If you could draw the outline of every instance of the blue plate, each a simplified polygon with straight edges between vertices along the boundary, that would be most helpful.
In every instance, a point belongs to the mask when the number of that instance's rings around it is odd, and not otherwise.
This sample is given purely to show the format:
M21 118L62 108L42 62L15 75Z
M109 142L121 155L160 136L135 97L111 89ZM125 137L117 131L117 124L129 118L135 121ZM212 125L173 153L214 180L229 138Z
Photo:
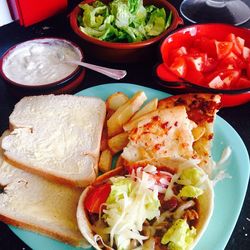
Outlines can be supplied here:
M232 148L232 153L229 159L225 165L226 170L232 178L230 179L225 179L217 184L215 187L215 205L213 214L207 229L195 249L210 250L219 250L224 249L234 228L241 210L246 192L249 178L249 157L245 146L237 132L224 120L217 116L214 128L214 138L212 150L213 158L216 162L219 160L224 149L228 146ZM108 96L117 91L121 91L130 96L134 94L136 91L141 90L145 92L149 100L156 97L160 99L170 96L168 94L163 92L137 85L129 84L113 83L115 84L109 84L101 85L89 88L77 93L77 95L97 96L105 100ZM30 247L35 250L53 249L54 250L76 250L78 249L51 239L29 231L23 230L10 226L11 230ZM89 250L93 248L88 248Z

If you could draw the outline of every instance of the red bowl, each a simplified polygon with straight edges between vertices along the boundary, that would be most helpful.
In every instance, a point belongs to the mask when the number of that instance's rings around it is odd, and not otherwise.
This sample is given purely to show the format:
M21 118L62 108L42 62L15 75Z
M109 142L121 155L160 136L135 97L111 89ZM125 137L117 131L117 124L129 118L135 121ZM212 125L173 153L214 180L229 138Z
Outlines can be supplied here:
M171 10L173 14L172 18L172 22L169 28L165 30L162 34L158 36L141 42L127 43L109 42L100 40L87 35L80 30L77 19L81 11L80 7L77 5L70 14L70 23L71 27L75 33L79 36L83 44L86 49L85 52L94 57L103 61L123 63L143 61L152 58L153 55L155 55L159 41L163 38L170 32L177 28L178 24L183 24L183 22L174 6L164 0L144 0L144 5L150 5L152 4L158 7L163 7L167 10ZM80 3L92 3L96 0L86 0ZM103 0L104 3L108 3L111 0Z
M250 30L225 24L199 24L197 25L192 25L178 30L165 38L160 47L160 51L162 59L162 62L155 67L154 72L157 78L157 82L166 89L171 92L177 93L194 92L210 92L214 93L221 94L222 98L222 105L225 107L236 106L250 101L250 87L242 89L216 89L193 83L188 82L183 79L177 77L169 70L168 59L170 52L179 47L190 43L193 38L200 36L204 36L209 38L218 40L223 41L228 34L233 33L241 38L245 39L245 45L250 48Z

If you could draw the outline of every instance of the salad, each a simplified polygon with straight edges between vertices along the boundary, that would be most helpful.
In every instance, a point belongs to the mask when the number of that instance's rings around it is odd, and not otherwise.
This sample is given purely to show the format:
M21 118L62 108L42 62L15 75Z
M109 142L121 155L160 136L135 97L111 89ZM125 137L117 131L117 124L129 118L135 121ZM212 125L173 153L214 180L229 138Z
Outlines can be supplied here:
M139 42L159 35L167 29L171 25L172 15L170 10L167 14L165 8L159 8L153 5L143 6L143 0L114 0L106 4L98 0L90 4L86 3L78 5L82 9L82 13L78 17L78 23L81 31L85 34L104 41L117 42Z

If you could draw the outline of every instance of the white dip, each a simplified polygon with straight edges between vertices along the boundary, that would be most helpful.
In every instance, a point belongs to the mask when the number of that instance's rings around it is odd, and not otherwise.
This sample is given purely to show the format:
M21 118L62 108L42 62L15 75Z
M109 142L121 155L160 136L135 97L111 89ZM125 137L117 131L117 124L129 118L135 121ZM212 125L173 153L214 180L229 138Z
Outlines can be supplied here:
M15 47L4 59L2 68L5 75L11 80L15 82L20 84L32 86L39 85L43 85L55 82L63 79L68 76L75 71L78 66L74 64L64 63L63 61L77 60L81 60L81 53L79 49L73 46L65 40L55 39L38 39L26 42L25 42Z

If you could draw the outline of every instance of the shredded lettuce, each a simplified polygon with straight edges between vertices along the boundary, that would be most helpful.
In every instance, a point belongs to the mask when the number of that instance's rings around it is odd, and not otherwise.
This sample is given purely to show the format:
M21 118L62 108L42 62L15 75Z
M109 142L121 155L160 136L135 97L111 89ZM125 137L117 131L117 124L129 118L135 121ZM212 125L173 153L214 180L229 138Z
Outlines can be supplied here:
M161 243L165 245L168 244L168 249L173 250L188 250L193 241L196 234L196 230L193 226L190 230L188 223L183 219L177 219L173 224L167 231L163 236L161 240Z
M106 202L106 209L103 210L103 217L109 228L110 232L110 242L112 247L114 240L118 249L128 249L131 240L135 239L142 245L147 238L146 236L139 234L143 227L143 223L147 220L151 220L160 215L160 202L158 198L158 193L147 188L147 181L149 181L149 174L143 172L141 179L135 179L127 177L117 177L111 178L112 185L110 194Z
M172 13L170 10L167 16L165 8L158 8L153 5L143 7L143 0L114 0L108 5L103 4L101 1L97 0L92 4L80 4L79 7L83 10L82 15L78 15L78 21L81 31L88 35L105 41L124 42L135 42L142 41L161 34L166 29L170 26L172 19Z

